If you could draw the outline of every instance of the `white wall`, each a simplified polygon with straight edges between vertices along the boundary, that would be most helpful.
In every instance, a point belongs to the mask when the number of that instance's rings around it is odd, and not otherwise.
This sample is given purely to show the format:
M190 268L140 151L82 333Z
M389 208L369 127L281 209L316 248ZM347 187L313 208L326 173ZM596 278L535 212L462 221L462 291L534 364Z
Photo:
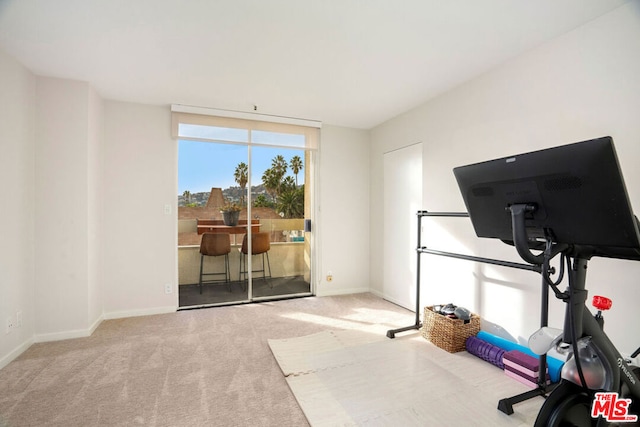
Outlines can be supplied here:
M86 83L36 77L0 52L0 116L2 199L15 201L21 212L2 210L2 223L0 320L23 310L24 327L0 339L0 364L36 337L42 339L89 333L101 318L174 311L177 305L176 235L177 143L171 139L169 106L148 106L102 100ZM369 132L325 125L322 130L318 191L319 215L314 228L318 239L317 294L324 295L382 289L382 152L420 142L424 143L424 208L440 210L464 209L450 169L457 165L607 134L615 138L634 206L640 211L637 189L640 185L640 171L630 169L640 154L640 132L635 121L640 105L639 61L640 31L637 3L633 3L531 52L419 108L405 114ZM485 268L455 266L444 275L429 274L429 303L453 300L480 312L485 319L505 327L513 337L526 337L537 324L539 283L528 274ZM590 271L591 288L614 298L614 311L608 315L607 328L620 347L630 352L637 346L638 324L627 324L639 292L632 281L639 272L635 263L595 260ZM464 235L459 244L441 237L437 244L467 247L478 254L516 259L508 247L476 239L463 227L453 227L454 235ZM166 283L174 284L174 294L164 294ZM334 280L327 284L325 277L332 270ZM615 277L607 277L614 265ZM557 308L551 320L559 319ZM68 216L69 207L78 208Z
M320 258L316 267L318 282L316 291L318 295L328 295L369 291L369 217L370 213L369 194L369 166L368 162L369 150L369 132L340 127L326 125L322 127L319 166L319 216L315 230ZM327 283L326 278L328 271L332 271L333 281Z
M22 311L24 324L8 335L0 334L0 366L4 366L34 342L90 335L101 319L175 311L177 305L177 220L177 142L170 137L170 111L168 106L149 106L104 100L87 83L44 77L35 77L14 60L0 52L0 116L2 199L12 202L13 208L0 210L3 241L0 251L0 320ZM334 282L326 283L322 278L316 290L319 295L368 291L369 231L368 132L325 125L318 167L320 179L317 198L321 211L314 227L319 244L315 278L325 277L322 271L333 270ZM174 284L174 294L165 294L166 283Z
M98 211L95 207L95 189L99 187L99 170L90 172L89 166L97 166L95 148L100 144L101 128L99 123L100 101L87 83L38 76L36 80L35 153L35 282L36 340L41 341L89 335L100 321L99 298L89 293L99 288L99 270L88 262L95 257L98 245L95 236L89 235L90 228L95 233L99 226L97 218Z
M106 318L118 317L175 311L178 305L177 286L177 142L170 136L170 106L150 106L105 100L104 111L104 136L103 159L104 175L103 210L103 279L104 309ZM173 294L165 294L165 284L171 284L174 290ZM165 214L165 205L170 211Z
M33 247L34 233L34 147L33 132L34 122L35 80L32 74L4 52L0 51L0 199L2 203L0 214L0 367L4 366L33 342L34 328L34 251ZM9 335L5 334L6 320L11 317L15 323L17 311L22 311L23 321L22 326L14 329Z
M90 322L101 318L103 310L102 274L103 270L102 261L103 257L102 244L104 236L102 231L103 217L103 198L104 184L103 177L104 173L103 162L103 136L104 132L103 123L103 101L94 89L90 87L88 105L88 128L89 132L87 146L88 150L87 157L88 169L87 173L88 205L88 283L88 318Z
M419 141L424 143L424 209L432 211L464 211L464 205L452 173L453 167L470 163L607 135L613 136L635 212L640 213L640 170L635 166L640 158L640 78L640 2L632 2L557 39L513 60L470 82L372 130L371 175L371 268L372 290L379 292L383 289L378 279L382 263L378 225L383 222L380 210L374 208L383 201L381 190L382 152ZM453 301L479 312L484 319L504 328L504 334L523 341L538 327L540 282L537 274L484 266L423 255L423 263L427 264L423 277L423 305ZM619 348L628 354L640 345L640 324L633 318L640 293L636 278L640 273L640 263L595 259L591 262L587 285L591 294L605 294L614 300L613 310L606 315L608 333ZM500 243L475 238L469 225L447 220L429 226L434 238L430 240L430 247L472 252L478 255L519 261L513 249ZM563 304L553 299L551 303L551 324L561 327Z
M164 283L177 284L176 246L177 172L177 142L170 137L170 112L168 107L155 107L112 101L105 101L104 186L104 309L106 318L160 312L173 311L177 306L177 294L165 295ZM315 237L318 241L316 273L317 295L325 295L369 291L368 265L369 261L369 193L368 132L332 126L324 126L322 130L320 156L318 163L320 180L318 187L319 217L315 223ZM326 283L325 276L330 269L335 279L330 283ZM168 216L164 212L165 205L169 205L172 213Z

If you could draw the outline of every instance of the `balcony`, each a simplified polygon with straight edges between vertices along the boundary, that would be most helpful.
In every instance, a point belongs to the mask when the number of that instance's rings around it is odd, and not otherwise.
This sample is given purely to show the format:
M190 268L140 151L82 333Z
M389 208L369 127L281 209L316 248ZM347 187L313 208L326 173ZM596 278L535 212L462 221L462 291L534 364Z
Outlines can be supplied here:
M310 292L310 246L304 232L304 219L265 218L265 212L258 212L259 231L270 233L271 247L269 253L271 269L271 278L266 284L262 277L262 273L255 273L253 297L281 296L292 293ZM200 263L200 255L199 251L201 236L197 231L197 218L183 218L178 220L178 266L181 301L180 306L193 304L189 303L182 304L183 294L189 293L194 294L198 284ZM202 304L220 303L246 299L246 292L242 288L246 286L239 281L240 261L240 250L245 232L241 234L230 234L231 252L229 256L232 293L228 290L224 283L205 285L205 289ZM224 271L224 257L204 257L204 271ZM254 270L262 267L262 257L256 255L253 259ZM197 213L210 217L215 215L202 211ZM193 301L196 296L188 299Z

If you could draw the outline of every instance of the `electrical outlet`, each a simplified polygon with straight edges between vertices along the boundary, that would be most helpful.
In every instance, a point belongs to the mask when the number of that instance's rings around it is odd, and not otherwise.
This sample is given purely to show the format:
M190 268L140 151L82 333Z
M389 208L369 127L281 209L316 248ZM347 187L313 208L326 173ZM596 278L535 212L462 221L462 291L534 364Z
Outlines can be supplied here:
M167 294L171 294L173 290L172 284L167 283L166 285L165 283L165 293Z
M166 215L170 215L172 211L171 205L169 204L165 204L164 207L164 214Z
M16 327L18 328L22 327L23 321L22 311L17 311L16 314Z
M12 331L14 327L14 323L12 317L8 317L6 323L6 334L8 334Z

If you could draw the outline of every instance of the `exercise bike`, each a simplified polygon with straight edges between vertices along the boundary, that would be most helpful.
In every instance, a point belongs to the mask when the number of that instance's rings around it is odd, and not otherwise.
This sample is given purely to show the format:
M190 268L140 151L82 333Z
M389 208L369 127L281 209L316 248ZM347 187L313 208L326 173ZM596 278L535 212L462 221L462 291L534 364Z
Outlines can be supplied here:
M541 243L528 238L525 223L526 213L535 211L535 205L515 204L508 208L512 215L513 244L521 258L532 264L542 265L542 281L552 289L556 297L566 303L564 329L560 330L543 327L529 338L529 347L537 354L545 354L553 347L568 356L561 372L561 379L546 399L535 421L534 427L553 427L570 426L583 427L616 425L620 423L639 425L640 405L640 368L628 364L604 332L604 319L601 312L611 307L611 300L604 297L594 297L593 302L598 311L594 317L586 306L587 296L586 283L587 263L597 251L594 247L555 243L550 236L546 236L543 253L533 255L532 247L540 247ZM550 277L556 272L550 265L551 258L560 255L559 277L554 281ZM562 291L557 287L563 280L565 265L569 283L566 290ZM631 357L637 356L640 352L639 348Z
M546 325L546 312L543 308L541 329L528 340L533 351L542 355L555 346L567 355L560 382L545 389L540 394L546 397L535 422L535 427L640 425L640 368L628 364L605 333L602 312L610 307L610 301L601 297L595 301L598 312L595 317L587 307L586 275L588 262L593 256L640 261L640 224L633 213L611 136L595 139L454 168L455 175L477 236L498 239L514 246L522 259L541 268L544 301L550 289L566 306L563 329L555 333ZM549 264L556 256L560 259L557 280L550 279L556 272ZM558 289L566 270L569 285L565 291ZM632 358L640 354L640 349L632 354Z
M593 306L599 311L593 316L586 304L587 298L586 281L587 263L591 255L591 249L567 245L560 245L561 272L566 268L569 284L565 291L560 291L557 285L563 280L561 276L555 282L550 279L551 268L549 262L553 254L553 244L549 239L543 256L542 271L543 279L553 291L556 297L566 303L564 329L554 333L551 328L542 328L529 339L530 349L539 354L544 354L554 346L559 353L569 356L561 372L561 379L546 399L535 421L534 427L558 427L562 426L595 427L614 425L640 425L640 367L629 365L612 343L604 331L604 320L602 312L611 308L612 302L607 297L593 296ZM541 260L530 253L525 255L530 262ZM640 352L640 348L630 356L634 359ZM521 244L519 252L526 250Z
M586 278L588 262L598 251L595 247L554 243L551 236L546 236L543 253L534 256L531 246L542 246L528 238L525 223L526 214L536 209L534 205L518 204L509 207L512 217L513 243L519 255L529 263L542 265L542 281L552 289L556 297L566 303L564 329L554 333L552 329L544 327L530 337L529 346L536 353L542 355L555 346L558 351L568 356L561 372L561 379L546 399L537 416L534 427L560 427L564 426L595 427L623 424L628 425L640 425L640 368L628 364L604 332L604 319L602 313L613 305L608 298L598 296L593 298L594 305L598 310L597 315L592 315L586 304L587 299ZM555 272L550 265L551 258L560 255L559 277L554 281L550 278ZM557 287L563 279L565 268L568 276L568 287L564 292ZM639 349L632 354L632 358L640 353Z

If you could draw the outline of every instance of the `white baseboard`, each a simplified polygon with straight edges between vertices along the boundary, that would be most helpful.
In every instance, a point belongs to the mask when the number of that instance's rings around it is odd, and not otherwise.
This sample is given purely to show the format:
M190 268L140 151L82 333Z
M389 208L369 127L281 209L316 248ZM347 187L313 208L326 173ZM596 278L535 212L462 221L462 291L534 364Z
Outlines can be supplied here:
M142 316L158 314L163 314L176 312L176 307L173 306L169 307L156 307L148 309L121 311L106 313L99 317L89 328L85 329L74 330L43 334L36 334L34 337L34 343L47 342L64 340L69 339L82 338L91 336L103 320Z
M10 353L0 359L0 370L6 366L14 360L30 347L34 342L33 338L30 338L10 352Z
M34 334L34 342L39 343L44 342L48 342L64 340L69 339L82 338L91 336L92 334L97 328L104 319L104 316L99 316L89 328L51 333L39 334Z
M371 289L370 292L375 295L392 303L399 306L404 308L412 312L415 312L415 307L408 307L404 304L398 301L388 297L383 293L379 291Z
M104 320L104 316L102 315L100 316L99 316L93 324L88 330L89 333L88 336L92 335L93 333L102 322Z
M46 342L77 338L86 337L90 336L100 324L104 318L101 315L89 328L81 330L66 331L54 333L42 334L35 334L0 360L0 369L2 369L24 352L34 343Z
M366 293L371 291L368 287L346 288L330 288L325 286L323 289L318 289L316 292L316 296L328 296L341 295L361 293Z
M374 289L370 289L369 292L383 299L387 299L383 293L379 291Z
M119 311L104 313L104 319L115 319L131 317L135 317L160 314L174 313L178 310L176 306L167 306L165 307L156 307L145 309Z

